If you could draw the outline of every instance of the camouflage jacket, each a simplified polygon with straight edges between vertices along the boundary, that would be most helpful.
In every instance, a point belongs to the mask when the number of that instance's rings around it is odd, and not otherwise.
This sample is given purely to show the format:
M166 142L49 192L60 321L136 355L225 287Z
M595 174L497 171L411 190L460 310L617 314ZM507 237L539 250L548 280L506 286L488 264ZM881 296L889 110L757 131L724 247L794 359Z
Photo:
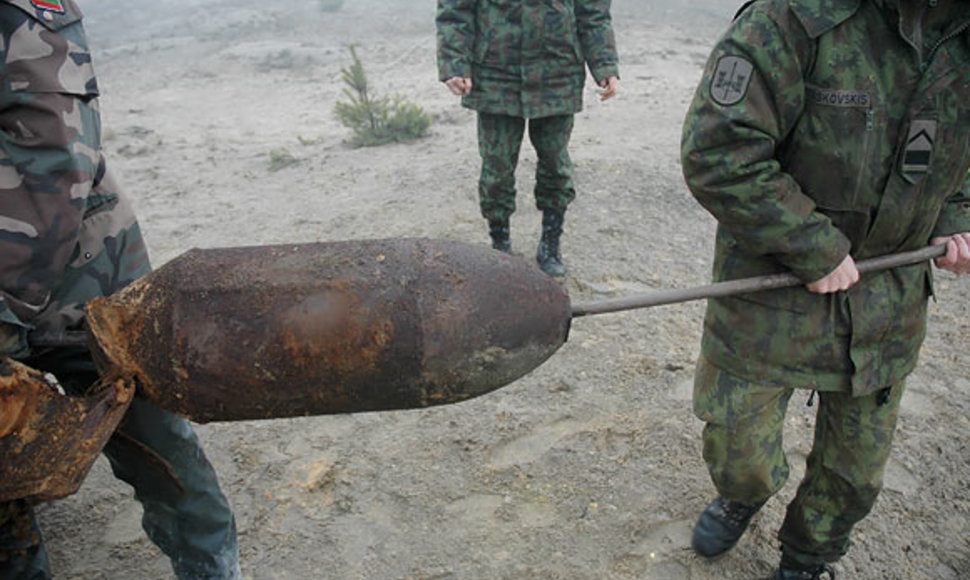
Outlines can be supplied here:
M100 148L100 123L97 86L78 7L73 0L0 0L0 181L0 321L27 329L60 330L76 327L82 322L84 302L93 297L110 294L149 269L147 253L131 208L107 172Z
M899 16L893 0L760 0L742 12L713 50L685 122L682 143L683 170L691 192L718 220L714 265L714 279L723 280L791 270L806 282L817 280L836 268L850 251L855 259L921 248L934 236L970 231L970 151L970 4L964 0L903 0ZM848 390L860 396L899 382L913 369L925 331L926 303L933 290L929 263L867 275L849 291L820 296L800 287L708 301L701 361L746 379L823 390ZM937 30L921 30L919 10L950 10Z
M473 91L462 99L463 106L483 112L530 118L576 113L582 109L586 65L597 82L618 74L616 47L610 12L612 0L438 0L437 31L439 80L444 81L454 77L467 77L473 80Z

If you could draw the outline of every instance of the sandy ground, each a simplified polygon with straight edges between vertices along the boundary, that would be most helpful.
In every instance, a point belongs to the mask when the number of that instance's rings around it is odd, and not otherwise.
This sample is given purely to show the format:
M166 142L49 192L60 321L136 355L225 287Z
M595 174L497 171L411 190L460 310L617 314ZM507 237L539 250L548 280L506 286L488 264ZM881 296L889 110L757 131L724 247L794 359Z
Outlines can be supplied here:
M794 475L785 490L771 501L733 553L714 563L699 560L688 548L694 518L714 493L700 456L700 423L689 410L692 367L699 348L702 301L576 320L568 344L535 372L495 393L456 405L425 410L199 426L198 431L237 513L243 572L250 579L747 579L768 577L778 558L775 534L803 469L814 417L801 396L793 399L786 440ZM190 248L422 235L487 244L476 200L475 119L435 80L433 3L408 0L350 0L339 13L321 13L315 2L291 3L161 0L151 4L88 0L83 4L101 83L106 147L115 171L134 199L157 266ZM708 283L714 221L691 199L681 180L678 158L680 124L710 46L739 3L734 0L614 0L614 14L622 61L621 95L601 104L589 88L587 110L578 116L572 145L579 196L569 212L563 250L572 300L592 300ZM854 579L953 579L970 577L970 363L965 355L970 299L966 281L941 273L921 365L911 378L883 493L870 517L858 526L854 546L839 566L840 577ZM140 507L101 459L78 494L39 509L57 577L83 579L171 578L167 561L140 531ZM346 147L348 132L334 120L333 105L341 97L340 68L350 63L346 45L355 43L376 92L397 93L422 105L435 119L427 139L366 150ZM530 196L535 156L525 147L520 169L520 207L512 221L515 251L531 261L540 224ZM285 152L296 163L272 172L271 161Z

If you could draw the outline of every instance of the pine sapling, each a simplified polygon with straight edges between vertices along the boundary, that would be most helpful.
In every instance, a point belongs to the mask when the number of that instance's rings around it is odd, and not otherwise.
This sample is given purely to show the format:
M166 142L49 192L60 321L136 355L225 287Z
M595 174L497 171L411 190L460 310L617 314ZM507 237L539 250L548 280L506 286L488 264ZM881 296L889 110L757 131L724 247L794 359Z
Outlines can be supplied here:
M354 132L351 144L358 147L406 141L416 139L425 135L430 125L431 120L421 107L407 102L397 94L393 97L375 97L370 94L370 87L362 64L354 46L349 46L353 64L341 70L342 81L347 85L342 92L349 102L338 101L335 106L335 113L339 121Z

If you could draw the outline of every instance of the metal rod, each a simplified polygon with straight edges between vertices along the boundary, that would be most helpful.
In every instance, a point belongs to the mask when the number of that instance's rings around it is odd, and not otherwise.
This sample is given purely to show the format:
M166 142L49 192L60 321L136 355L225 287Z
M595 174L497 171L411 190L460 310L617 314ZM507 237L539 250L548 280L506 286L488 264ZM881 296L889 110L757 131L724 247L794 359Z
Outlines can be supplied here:
M694 288L669 290L643 295L637 295L614 299L574 304L570 307L573 318L591 315L623 311L709 298L722 297L800 285L806 283L793 274L785 273L732 280ZM935 245L918 250L882 256L861 261L856 264L857 269L863 274L922 262L945 255L946 245Z
M805 283L791 273L785 273L727 281L694 288L666 290L654 293L607 300L573 304L571 308L571 318L645 308L709 298L722 297L799 285ZM856 264L858 270L863 274L922 262L945 255L946 245L935 245L917 250L867 259ZM82 331L70 331L61 333L32 333L27 339L33 348L75 346L80 347L88 345L86 333Z

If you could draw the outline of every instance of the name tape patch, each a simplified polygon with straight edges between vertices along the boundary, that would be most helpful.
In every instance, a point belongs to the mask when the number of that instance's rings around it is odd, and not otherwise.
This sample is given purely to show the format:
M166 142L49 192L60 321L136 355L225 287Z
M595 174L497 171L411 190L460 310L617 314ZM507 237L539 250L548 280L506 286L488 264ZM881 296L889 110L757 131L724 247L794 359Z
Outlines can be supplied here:
M808 87L806 96L809 103L817 105L851 108L869 108L872 101L869 93L856 91L851 91L824 89L815 87Z

